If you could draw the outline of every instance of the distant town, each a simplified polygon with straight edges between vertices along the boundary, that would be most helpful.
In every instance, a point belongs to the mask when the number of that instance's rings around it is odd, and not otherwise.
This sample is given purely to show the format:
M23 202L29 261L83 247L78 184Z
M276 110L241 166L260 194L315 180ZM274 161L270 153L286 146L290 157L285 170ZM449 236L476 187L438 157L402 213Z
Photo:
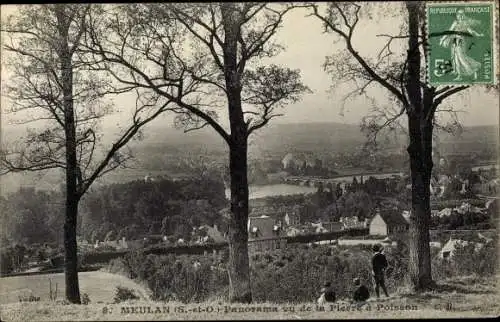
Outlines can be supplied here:
M264 174L273 184L255 187L277 188L264 197L251 198L248 225L250 253L270 251L286 247L291 243L346 245L366 245L383 242L391 245L405 237L409 228L411 186L408 175L402 171L381 173L365 170L365 174L342 175L318 159L300 154L287 153L281 160L274 172ZM213 185L204 192L192 193L196 180L209 182L221 179L208 173L200 178L186 177L169 178L145 175L143 180L120 184L116 184L101 188L102 197L97 190L87 198L82 210L83 222L80 231L78 246L82 253L117 252L118 255L132 250L165 247L165 252L180 252L174 248L181 247L187 253L192 253L191 246L203 253L220 251L227 242L227 227L225 220L228 210L225 199L218 196L215 200L211 197L225 189L219 180L219 190ZM470 166L456 157L441 157L436 153L434 173L431 182L432 206L432 229L446 231L457 231L446 240L432 240L432 247L437 248L444 254L453 254L452 245L460 242L460 230L477 230L480 237L478 243L491 241L488 231L494 228L494 220L499 201L496 196L500 188L500 182L496 165ZM25 250L23 255L9 266L5 264L3 273L31 272L55 269L61 264L62 256L58 249L45 240L50 233L37 240L35 235L31 236L36 252ZM145 189L150 191L149 197L141 197L132 208L137 209L129 216L131 224L127 224L127 216L118 215L119 209L108 209L103 197L124 190ZM138 224L138 203L146 205L147 200L155 200L167 206L158 213L158 207L151 204L140 211L143 225ZM185 190L185 195L166 197L165 192L171 189ZM17 194L41 194L24 187ZM49 193L47 198L54 198L58 193ZM285 191L295 185L299 190Z

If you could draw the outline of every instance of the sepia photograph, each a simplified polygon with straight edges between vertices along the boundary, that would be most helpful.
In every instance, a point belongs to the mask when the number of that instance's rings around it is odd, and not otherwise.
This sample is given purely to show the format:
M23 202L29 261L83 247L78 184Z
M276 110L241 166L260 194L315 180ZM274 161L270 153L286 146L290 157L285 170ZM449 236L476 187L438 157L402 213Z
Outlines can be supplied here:
M0 109L0 321L94 321L388 319L498 317L500 313L499 275L500 173L499 1L222 2L70 3L1 4L0 32L1 89Z

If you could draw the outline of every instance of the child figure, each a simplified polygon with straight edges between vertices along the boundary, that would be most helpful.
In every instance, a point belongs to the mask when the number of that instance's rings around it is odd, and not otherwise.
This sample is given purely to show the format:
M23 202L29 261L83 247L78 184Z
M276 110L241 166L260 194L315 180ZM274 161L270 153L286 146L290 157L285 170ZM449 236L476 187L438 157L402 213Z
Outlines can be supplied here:
M317 303L320 305L322 305L326 303L327 302L335 302L336 298L336 295L330 282L326 282L321 290L321 295L318 299Z
M382 252L383 248L378 244L373 246L373 250L375 254L373 255L372 260L372 264L373 274L375 282L375 291L378 299L379 297L379 288L381 287L386 296L389 297L385 284L385 270L388 265L387 260L385 256Z
M367 300L370 296L368 288L365 285L361 284L361 282L359 278L355 278L354 281L355 290L353 296L354 303L355 302L363 302Z

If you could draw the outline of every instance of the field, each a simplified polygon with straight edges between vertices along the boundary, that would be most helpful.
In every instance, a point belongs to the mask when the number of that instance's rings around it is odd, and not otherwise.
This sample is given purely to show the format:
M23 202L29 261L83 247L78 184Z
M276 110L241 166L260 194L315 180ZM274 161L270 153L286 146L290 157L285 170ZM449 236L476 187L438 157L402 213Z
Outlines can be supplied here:
M52 284L53 291L57 282L57 300L64 299L64 273L58 273L56 274L49 274L25 276L5 277L0 279L0 304L14 303L19 301L19 296L31 296L40 297L40 301L50 301L50 281ZM90 296L90 300L94 303L101 302L105 303L112 302L114 297L115 291L117 286L121 286L136 290L136 294L144 299L148 299L147 291L128 278L122 276L100 271L79 273L80 293L86 293ZM19 303L24 306L27 303Z
M186 305L178 302L169 302L165 303L148 301L130 302L124 302L119 304L59 305L52 303L35 303L25 304L17 303L0 306L2 321L45 321L78 320L82 321L125 320L189 320L286 319L290 320L305 319L352 319L375 318L446 318L499 316L500 310L500 300L495 285L497 281L490 279L483 279L471 276L439 282L436 291L426 293L418 295L406 294L403 291L388 299L372 300L360 308L353 306L346 302L339 301L330 306L324 306L325 311L317 311L315 303L303 303L295 305L264 303L257 303L246 305L212 302Z

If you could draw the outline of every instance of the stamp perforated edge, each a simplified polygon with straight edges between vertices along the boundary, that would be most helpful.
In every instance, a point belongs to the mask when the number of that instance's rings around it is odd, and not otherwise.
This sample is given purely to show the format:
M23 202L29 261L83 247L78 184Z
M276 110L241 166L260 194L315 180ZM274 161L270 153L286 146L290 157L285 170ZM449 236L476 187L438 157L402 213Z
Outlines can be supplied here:
M448 4L451 5L464 5L476 4L491 5L493 10L491 10L491 32L493 73L492 77L493 83L489 82L459 83L448 83L430 84L430 68L429 63L430 55L430 51L427 51L425 62L426 67L425 82L427 85L436 87L439 86L462 86L466 85L473 86L481 86L490 85L496 86L498 83L498 77L500 73L499 68L499 49L497 29L498 29L498 22L497 15L494 14L498 9L497 1L481 1L425 1L425 17L424 22L425 26L426 38L423 42L429 47L428 39L429 31L429 18L428 11L429 7Z

